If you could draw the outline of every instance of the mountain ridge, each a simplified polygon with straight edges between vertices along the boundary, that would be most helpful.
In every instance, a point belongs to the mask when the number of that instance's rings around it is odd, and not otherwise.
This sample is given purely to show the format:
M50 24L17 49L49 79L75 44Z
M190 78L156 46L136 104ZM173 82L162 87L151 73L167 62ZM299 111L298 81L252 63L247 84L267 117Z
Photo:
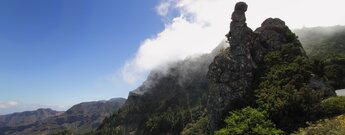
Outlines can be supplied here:
M64 112L62 111L56 111L49 108L42 108L32 111L28 111L12 113L13 114L0 115L0 128L9 127L13 127L31 124L36 122L37 121L43 120L50 117L60 115Z
M50 134L62 132L67 131L75 133L86 133L97 128L100 125L104 118L110 115L116 111L127 100L124 98L111 98L113 99L96 101L84 102L80 103L73 106L65 112L60 112L56 115L52 115L52 116L29 123L19 125L11 126L4 126L1 131L0 134L10 135L29 134ZM21 120L28 119L24 117L19 119ZM13 113L16 114L22 114L20 113ZM39 111L43 109L38 109ZM35 112L34 110L30 112Z

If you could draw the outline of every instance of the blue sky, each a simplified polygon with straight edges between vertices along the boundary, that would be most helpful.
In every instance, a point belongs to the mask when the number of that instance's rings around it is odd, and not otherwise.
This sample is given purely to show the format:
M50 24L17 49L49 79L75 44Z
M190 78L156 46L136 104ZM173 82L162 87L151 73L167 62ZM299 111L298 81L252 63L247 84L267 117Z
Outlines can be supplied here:
M107 99L115 97L127 97L128 91L133 89L137 86L121 82L124 80L116 77L117 72L125 62L127 58L132 57L135 53L142 40L149 37L163 29L164 25L155 11L155 5L159 2L154 0L137 3L137 0L74 0L1 0L0 6L0 101L16 101L22 104L52 107L59 106L69 106L83 101L87 101ZM0 109L0 114L17 109L19 108Z
M235 0L148 0L144 1L134 0L0 0L0 115L18 111L31 110L48 107L59 110L65 110L69 107L80 102L102 100L118 97L127 97L129 91L138 87L145 79L150 70L163 66L170 62L183 59L192 55L209 52L224 40L224 35L228 32L231 13L236 2ZM260 26L261 22L270 17L280 17L291 29L305 27L345 25L344 0L313 1L307 0L244 0L249 6L246 13L248 26L254 29Z

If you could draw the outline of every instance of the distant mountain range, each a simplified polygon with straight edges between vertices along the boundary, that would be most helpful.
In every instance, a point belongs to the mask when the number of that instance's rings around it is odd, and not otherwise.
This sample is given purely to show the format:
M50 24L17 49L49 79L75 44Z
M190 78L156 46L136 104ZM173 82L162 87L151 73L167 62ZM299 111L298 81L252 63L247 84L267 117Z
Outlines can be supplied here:
M127 100L123 98L115 98L105 101L85 102L75 105L69 109L65 112L61 112L48 109L39 109L35 111L28 111L24 112L5 115L0 116L0 134L9 135L38 134L52 134L62 132L82 133L86 133L91 131L97 128L102 122L105 117L109 116L120 108L124 103Z
M16 113L5 115L0 116L0 129L4 128L5 127L15 127L32 124L36 122L36 121L40 121L53 116L61 115L63 112L56 111L51 109L37 109L39 110L32 111L28 111L17 113Z

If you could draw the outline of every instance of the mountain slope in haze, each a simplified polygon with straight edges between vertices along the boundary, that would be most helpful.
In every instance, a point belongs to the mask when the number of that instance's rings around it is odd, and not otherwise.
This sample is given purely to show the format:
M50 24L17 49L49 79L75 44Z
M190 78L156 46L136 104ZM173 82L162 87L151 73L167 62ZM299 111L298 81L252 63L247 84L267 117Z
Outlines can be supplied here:
M95 129L100 125L105 117L109 116L119 109L124 103L127 100L123 98L116 98L106 101L102 101L86 102L75 105L62 114L55 116L49 117L45 119L36 122L32 124L25 125L14 127L9 128L4 134L14 134L18 135L23 134L50 134L62 132L67 131L74 133L85 133Z
M299 37L299 38L309 57L321 59L326 58L326 56L335 55L345 55L345 26L333 26L329 27L317 27L305 28L294 30L294 31Z
M314 67L320 67L315 69L319 76L324 76L324 81L331 86L336 90L345 88L345 26L333 26L331 27L320 27L306 28L300 29L295 31L301 40L306 51L309 57L314 60Z
M44 120L44 119L62 114L63 112L53 110L49 109L37 109L39 110L32 111L28 111L17 113L10 114L6 115L1 115L0 118L0 134L3 134L6 129L11 128L18 127L35 123L35 122Z
M223 41L212 53L190 57L182 61L171 63L166 66L152 71L145 82L140 87L129 94L128 99L123 107L111 117L105 120L97 133L100 134L113 134L116 132L124 132L127 134L179 134L187 124L196 121L205 116L204 112L207 99L208 82L206 78L208 67L215 55L229 45Z

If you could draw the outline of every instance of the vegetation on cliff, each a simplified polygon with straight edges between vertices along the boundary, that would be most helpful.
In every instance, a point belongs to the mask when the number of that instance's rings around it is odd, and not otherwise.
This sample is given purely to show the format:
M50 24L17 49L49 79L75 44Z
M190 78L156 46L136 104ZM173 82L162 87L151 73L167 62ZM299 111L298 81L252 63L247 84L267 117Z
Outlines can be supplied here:
M270 18L264 21L261 27L254 31L246 26L244 13L248 8L242 3L235 9L231 32L227 35L232 44L229 48L217 50L218 55L204 55L195 59L189 59L173 65L164 72L152 72L147 81L150 85L146 83L131 93L125 105L116 113L110 117L105 119L102 125L93 134L179 134L187 135L201 134L213 134L213 130L217 134L278 134L299 133L303 134L317 127L324 133L334 125L336 132L344 133L341 126L334 124L343 122L341 114L345 113L344 107L345 103L343 97L335 97L334 90L344 88L345 64L345 49L340 49L344 44L344 34L335 34L322 41L309 44L307 40L302 40L302 45L299 39L285 24L282 20ZM318 52L313 48L324 49Z
M272 121L268 119L266 112L260 111L256 109L250 107L246 107L238 111L230 112L230 116L225 119L227 126L215 132L215 135L243 135L248 134L248 135L252 134L259 135L279 135L284 133L282 130L276 129L275 125Z

